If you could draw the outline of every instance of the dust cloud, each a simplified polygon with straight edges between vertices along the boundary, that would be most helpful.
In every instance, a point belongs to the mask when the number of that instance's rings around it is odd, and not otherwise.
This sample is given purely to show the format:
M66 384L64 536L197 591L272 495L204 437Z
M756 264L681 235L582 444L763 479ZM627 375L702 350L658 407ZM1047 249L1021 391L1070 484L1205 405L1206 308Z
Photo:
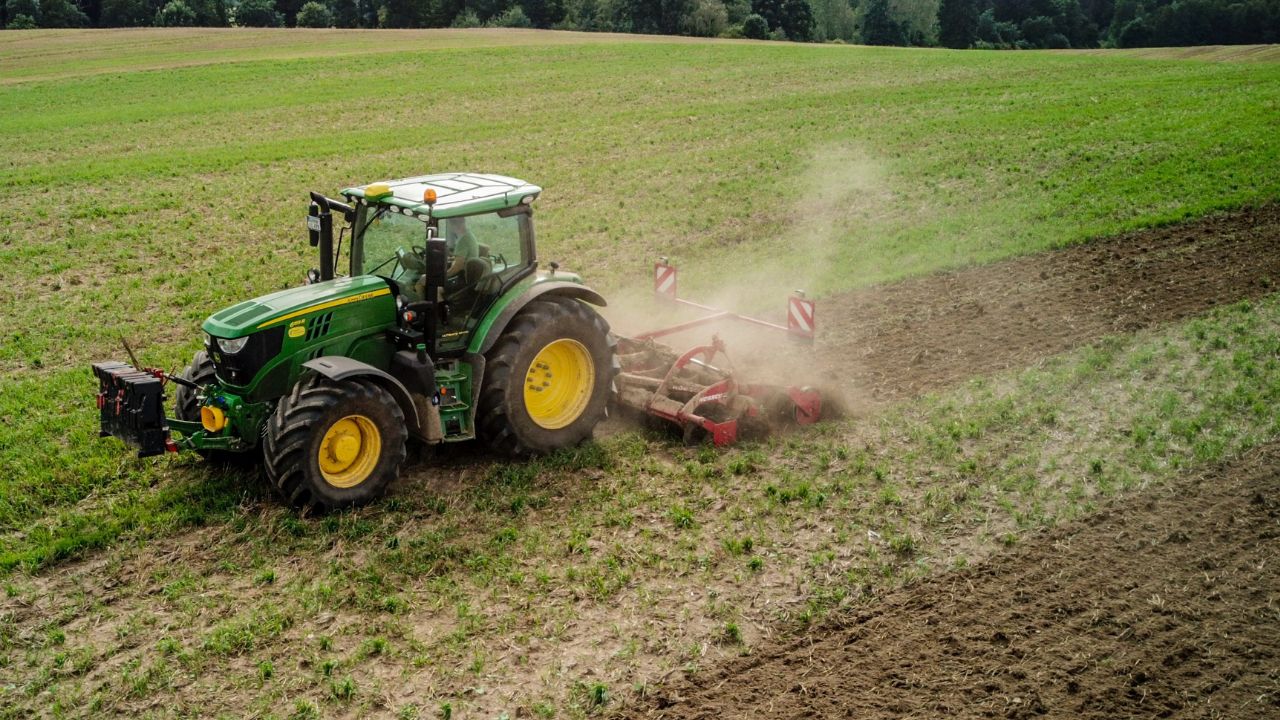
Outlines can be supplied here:
M836 284L841 276L853 270L864 276L878 263L867 239L878 218L886 213L892 202L881 163L859 147L846 145L825 147L814 153L804 174L797 179L800 190L796 203L782 217L781 226L769 243L768 256L754 268L737 268L725 283L706 294L709 304L719 307L750 309L783 307L785 297L796 290L814 293ZM841 268L841 258L858 257L858 268Z
M836 365L820 360L825 331L839 332L844 323L833 322L812 289L835 286L834 280L849 270L840 266L850 258L858 258L860 274L878 269L865 239L891 203L881 164L862 148L850 145L825 146L814 153L805 172L797 178L800 188L796 202L781 215L779 228L764 250L748 251L752 265L744 268L738 260L726 274L723 282L709 289L701 282L695 290L681 291L679 296L723 310L738 312L785 325L787 297L800 289L817 302L817 341L812 345L795 341L781 332L731 320L664 337L660 340L678 351L709 343L713 335L721 336L740 381L818 387L833 404L855 411L864 406L858 389L847 382L859 359L845 354ZM703 317L707 313L655 299L647 270L645 282L615 292L605 315L619 335L634 334Z

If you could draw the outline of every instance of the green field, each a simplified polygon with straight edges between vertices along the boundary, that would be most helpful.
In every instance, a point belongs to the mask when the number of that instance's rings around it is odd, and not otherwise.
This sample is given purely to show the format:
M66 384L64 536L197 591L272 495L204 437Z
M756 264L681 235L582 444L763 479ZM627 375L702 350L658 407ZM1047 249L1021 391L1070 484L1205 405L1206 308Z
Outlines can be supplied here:
M47 688L67 693L69 707L140 708L180 686L172 673L189 673L204 688L226 670L247 701L223 711L291 713L293 701L370 709L372 692L361 662L390 653L405 676L433 672L433 699L463 704L461 688L487 685L485 662L519 672L500 644L513 622L522 635L562 640L573 623L600 622L600 637L643 638L643 628L610 628L611 619L518 613L549 588L608 606L620 588L647 578L698 578L708 544L755 572L741 538L782 538L810 519L870 503L891 510L880 529L897 542L891 558L865 559L885 580L928 570L929 527L907 523L908 509L928 517L937 499L901 479L958 460L944 440L959 413L996 447L1021 446L1009 468L1037 462L1061 430L1009 422L1055 413L1084 432L1092 389L1164 356L1124 405L1135 418L1157 417L1170 389L1200 384L1206 391L1177 401L1208 417L1210 447L1180 443L1178 427L1149 427L1156 450L1090 436L1064 467L1091 477L1086 487L1010 485L989 498L951 497L959 523L994 542L1087 509L1095 496L1161 478L1178 466L1215 459L1276 434L1268 414L1226 423L1243 377L1271 389L1278 309L1274 301L1239 308L1167 333L1128 339L1001 385L919 402L894 421L916 428L908 439L879 424L839 437L816 436L803 454L786 443L711 458L631 432L524 468L481 460L443 471L428 492L326 520L300 519L275 505L251 475L209 469L192 457L137 461L117 442L97 439L89 362L119 355L118 338L126 335L149 363L179 368L199 345L198 323L218 307L299 282L314 260L303 230L307 192L426 172L462 169L517 175L545 187L538 209L540 256L580 272L609 295L643 294L650 261L663 254L682 264L682 288L756 308L777 302L774 289L802 286L821 296L1280 198L1280 66L1273 51L1152 54L944 51L684 40L511 31L176 31L0 32L0 301L0 561L10 598L42 597L51 582L66 594L40 640L0 633L0 672L22 670L22 688L0 689L0 706L34 708ZM212 549L193 572L155 565L124 581L142 605L148 592L166 587L162 611L113 616L115 651L93 648L60 628L99 611L81 579L112 575L120 560L205 543ZM651 651L677 667L703 656L689 649L719 634L732 648L740 620L728 601L690 623L685 644ZM593 710L593 685L567 667L520 691L576 713ZM325 663L314 617L339 615L338 668L314 681L294 667L298 654ZM1257 341L1239 350L1249 366L1233 365L1204 340L1243 326ZM784 621L844 602L845 584L815 588ZM405 634L406 616L447 614L443 640ZM137 664L120 658L187 623L204 635L177 638ZM725 478L743 478L754 493L723 517L710 511L737 491ZM643 550L625 550L627 529L653 521L671 532L641 536ZM83 557L74 579L53 580L65 559ZM661 598L626 597L641 616ZM102 671L115 679L105 689L83 678ZM860 443L885 447L884 454L849 454ZM241 608L232 589L245 586L254 598ZM569 548L550 565L540 547ZM605 526L604 542L573 534ZM598 479L589 490L567 475ZM711 501L696 483L714 480Z
M12 208L0 220L0 268L6 313L0 317L0 458L10 470L0 482L0 531L6 539L3 565L118 534L99 514L132 524L118 505L170 503L168 479L187 477L182 466L126 461L117 445L95 441L86 363L119 354L118 337L127 335L151 362L180 367L198 344L198 323L214 309L296 282L314 262L300 224L307 189L329 190L379 178L456 168L502 172L532 179L548 189L539 203L542 255L578 270L608 292L643 284L648 261L666 254L685 265L683 287L706 294L729 266L739 288L802 286L820 294L1050 247L1280 195L1280 64L1147 60L1098 55L922 51L775 44L631 42L617 37L491 31L394 33L382 48L372 33L119 31L99 33L5 33L13 55L0 71L5 112L0 119L0 184ZM202 65L164 69L189 46ZM43 71L58 79L26 80Z

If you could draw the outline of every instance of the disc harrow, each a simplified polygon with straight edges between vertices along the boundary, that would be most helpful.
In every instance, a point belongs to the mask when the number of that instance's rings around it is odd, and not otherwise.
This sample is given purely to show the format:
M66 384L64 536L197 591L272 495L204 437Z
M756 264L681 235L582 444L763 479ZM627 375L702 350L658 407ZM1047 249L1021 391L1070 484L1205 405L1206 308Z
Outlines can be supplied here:
M714 334L710 343L679 352L656 340L702 326L725 322L740 322L785 333L794 340L811 344L814 338L814 303L798 291L788 299L788 322L785 326L704 305L677 296L677 269L664 258L654 266L655 295L662 300L699 310L703 317L619 339L617 351L621 367L618 398L620 405L679 427L687 444L708 440L716 446L728 446L742 437L759 438L786 427L812 424L823 417L823 393L811 387L764 384L746 381L736 372L721 338Z

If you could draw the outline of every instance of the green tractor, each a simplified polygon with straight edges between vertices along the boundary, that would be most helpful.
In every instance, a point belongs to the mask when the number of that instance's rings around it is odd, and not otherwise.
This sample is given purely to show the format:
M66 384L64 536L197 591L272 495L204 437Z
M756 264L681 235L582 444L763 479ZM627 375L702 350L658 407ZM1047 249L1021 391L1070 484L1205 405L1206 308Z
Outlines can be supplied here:
M236 304L212 315L204 322L205 346L180 375L118 362L95 363L102 434L119 437L145 456L187 449L217 461L233 457L260 458L267 479L291 505L329 509L357 505L379 497L398 474L411 441L433 446L478 438L503 454L520 455L561 449L586 440L605 415L617 369L609 326L590 305L605 306L603 297L554 263L539 271L531 208L541 188L503 175L459 173L414 177L342 190L343 202L313 192L307 223L311 244L319 250L319 267L308 272L307 284ZM174 414L164 413L164 386L176 384ZM339 273L346 239L345 274Z

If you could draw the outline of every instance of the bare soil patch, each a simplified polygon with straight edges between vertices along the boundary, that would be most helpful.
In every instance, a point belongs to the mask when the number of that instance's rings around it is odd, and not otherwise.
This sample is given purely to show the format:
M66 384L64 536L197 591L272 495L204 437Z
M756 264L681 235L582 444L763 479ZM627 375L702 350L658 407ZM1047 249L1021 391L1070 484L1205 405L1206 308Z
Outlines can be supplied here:
M840 383L853 409L866 409L1004 370L1031 366L1037 361L1087 344L1109 334L1126 333L1195 316L1214 307L1275 292L1280 279L1280 205L1271 204L1166 227L1135 232L1066 249L876 287L824 299L818 306L819 338L816 352L821 365Z
M965 571L939 576L889 594L874 607L793 642L760 646L752 655L665 688L634 716L694 718L1070 717L1075 718L1171 717L1273 718L1280 714L1280 569L1276 539L1280 529L1280 444L1272 443L1223 466L1183 478L1029 542L1018 551Z

